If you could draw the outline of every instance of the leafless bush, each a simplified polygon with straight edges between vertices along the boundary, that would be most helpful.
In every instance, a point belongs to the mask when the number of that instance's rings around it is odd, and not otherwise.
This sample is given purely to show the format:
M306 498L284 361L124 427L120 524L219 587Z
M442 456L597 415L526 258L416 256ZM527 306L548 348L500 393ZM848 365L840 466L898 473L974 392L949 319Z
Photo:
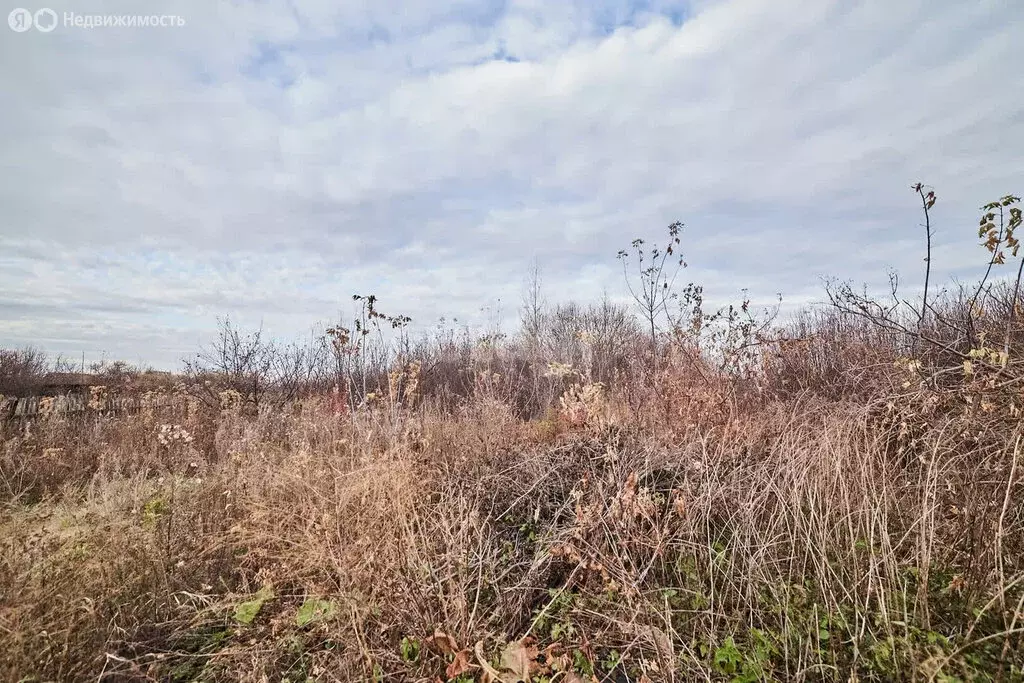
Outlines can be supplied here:
M323 390L327 379L327 348L320 340L313 338L306 342L281 343L267 338L262 328L246 332L240 329L227 318L218 319L218 332L214 343L184 363L184 378L191 391L213 409L219 407L222 401L220 393L227 390L235 392L257 411L266 404L279 407L304 395Z
M546 358L552 361L567 363L578 369L588 378L596 382L611 383L617 371L624 371L628 356L635 351L642 336L638 321L624 307L614 304L606 297L601 302L584 307L571 302L559 305L544 319L543 340Z
M45 355L41 350L31 347L20 349L0 349L0 395L24 396L37 391L48 369L48 362Z
M893 364L900 356L897 334L872 325L862 318L845 314L834 309L822 307L801 312L779 328L777 336L762 347L760 384L765 395L776 399L809 394L837 399L867 399L878 393L890 390L891 386L887 379L892 373Z
M229 390L237 392L246 400L258 408L272 385L272 371L274 367L275 351L274 344L265 338L262 328L247 332L241 330L226 317L218 320L217 336L212 345L202 350L192 359L186 360L184 374L195 392L211 406L219 406L218 391Z

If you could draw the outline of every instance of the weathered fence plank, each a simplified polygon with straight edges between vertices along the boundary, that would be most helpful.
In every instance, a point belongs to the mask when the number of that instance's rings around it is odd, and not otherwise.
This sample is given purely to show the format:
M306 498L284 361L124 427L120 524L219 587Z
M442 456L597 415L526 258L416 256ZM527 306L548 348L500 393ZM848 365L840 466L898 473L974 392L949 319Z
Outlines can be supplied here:
M55 396L33 396L10 399L0 412L0 417L5 416L11 418L30 418L45 414L62 415L84 413L110 414L133 413L141 411L144 407L158 409L174 406L174 401L169 397L145 400L137 396L110 396L98 401L90 401L89 397L75 394L67 394Z

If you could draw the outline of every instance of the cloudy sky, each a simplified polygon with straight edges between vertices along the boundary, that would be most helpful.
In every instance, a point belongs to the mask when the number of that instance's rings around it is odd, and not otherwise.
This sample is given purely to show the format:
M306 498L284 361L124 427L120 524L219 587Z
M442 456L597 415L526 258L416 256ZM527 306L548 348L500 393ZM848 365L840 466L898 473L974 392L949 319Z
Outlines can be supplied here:
M1024 4L1018 0L721 0L456 0L281 0L148 3L145 10L183 17L185 26L87 28L64 24L64 13L135 15L139 2L50 1L61 20L52 32L0 30L0 346L36 344L51 352L171 365L209 337L217 315L227 314L286 338L351 310L351 293L377 293L385 312L404 313L426 327L443 315L478 322L496 312L514 318L528 266L537 258L549 300L624 294L617 252L635 237L658 238L672 221L682 220L689 273L716 300L736 299L743 287L765 302L780 292L791 305L821 299L823 276L878 283L890 267L913 279L922 271L920 209L909 187L919 179L936 187L936 270L959 275L985 258L973 234L980 204L1009 192L1024 194Z

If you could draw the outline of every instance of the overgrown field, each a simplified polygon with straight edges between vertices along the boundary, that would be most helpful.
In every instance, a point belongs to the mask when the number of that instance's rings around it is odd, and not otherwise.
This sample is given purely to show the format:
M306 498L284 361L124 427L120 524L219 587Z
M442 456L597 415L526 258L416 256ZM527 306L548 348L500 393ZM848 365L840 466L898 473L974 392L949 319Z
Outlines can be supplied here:
M928 681L1024 681L1024 424L1024 364L1017 284L938 293L899 312L838 286L828 309L786 323L758 324L745 306L710 316L699 310L699 291L686 292L687 323L654 333L611 308L540 310L515 339L439 337L422 346L400 346L375 370L345 364L371 355L359 328L331 330L336 391L323 388L308 374L298 383L265 380L277 365L212 364L188 369L154 406L129 415L104 411L104 390L94 392L89 413L5 420L0 449L0 677L4 680L333 681ZM248 346L237 334L234 345L220 344L220 361Z

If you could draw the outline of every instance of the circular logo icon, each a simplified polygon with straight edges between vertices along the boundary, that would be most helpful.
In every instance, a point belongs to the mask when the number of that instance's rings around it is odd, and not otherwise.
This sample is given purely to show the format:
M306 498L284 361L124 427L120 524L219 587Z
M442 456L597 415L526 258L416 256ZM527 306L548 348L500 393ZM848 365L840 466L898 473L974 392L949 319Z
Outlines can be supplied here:
M36 29L44 33L48 33L54 30L57 24L57 15L54 10L47 8L42 8L36 12L33 18Z
M21 8L16 8L9 13L8 22L10 28L16 32L24 32L30 29L32 24L32 14L27 9Z

